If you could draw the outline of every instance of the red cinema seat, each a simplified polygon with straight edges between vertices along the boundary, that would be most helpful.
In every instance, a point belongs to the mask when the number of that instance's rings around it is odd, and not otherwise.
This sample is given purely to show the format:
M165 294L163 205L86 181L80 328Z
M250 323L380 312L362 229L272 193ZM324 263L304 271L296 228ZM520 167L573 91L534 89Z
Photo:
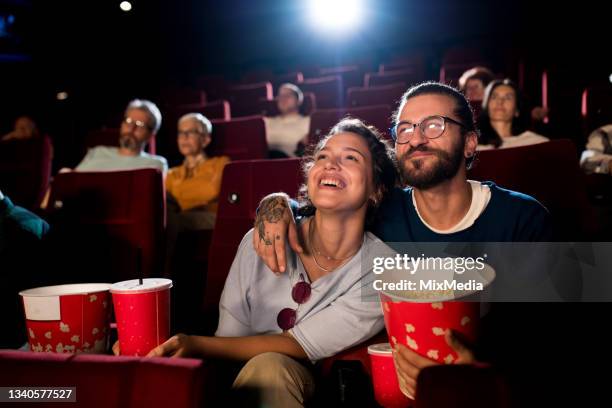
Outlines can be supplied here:
M57 262L57 276L66 275L68 280L91 281L95 279L111 282L139 277L138 264L141 264L140 276L149 277L159 276L162 270L165 205L162 173L155 169L110 172L74 172L58 174L53 181L48 211L52 230L52 252L50 256Z
M224 75L216 74L210 74L208 75L201 75L197 77L195 81L196 89L202 90L205 92L207 99L212 101L220 99L225 99L223 98L227 91L228 85L226 79Z
M219 100L217 101L201 104L184 104L175 106L172 110L172 112L169 116L169 120L172 125L176 126L178 119L183 115L190 113L201 113L210 120L216 119L225 120L231 120L231 114L230 103L225 100Z
M272 84L269 82L262 82L253 84L237 85L232 87L228 90L227 97L230 103L235 117L253 115L258 114L258 103L260 99L264 99L269 100L273 99L273 93Z
M265 82L270 81L273 76L273 72L269 69L261 68L263 69L254 69L249 71L242 75L241 82L245 84L251 84L259 82Z
M20 206L33 210L38 208L48 187L50 180L53 148L50 137L45 136L28 140L13 140L0 142L0 187L5 195L9 196L13 202Z
M38 353L8 350L0 350L0 385L16 387L76 387L76 402L67 403L71 406L92 408L101 407L113 407L150 408L171 406L175 408L198 408L203 406L203 391L206 365L202 360L187 358L145 358L103 355ZM61 403L37 403L36 406L54 406Z
M207 148L207 153L211 156L227 155L233 160L243 160L262 159L267 157L267 146L264 122L262 116L254 116L252 117L238 118L227 121L213 120L213 136L211 144Z
M328 76L334 76L336 75L341 77L345 88L357 86L362 86L363 82L364 74L360 67L356 65L352 65L348 66L344 66L325 68L321 68L319 72L319 76L323 77Z
M256 209L261 199L268 194L283 191L294 198L303 179L301 174L300 159L279 159L275 160L257 160L233 162L226 165L223 175L216 223L209 253L208 275L206 281L204 301L204 307L208 329L214 331L217 325L218 313L218 304L225 281L239 244L245 234L252 228Z
M601 126L612 123L612 86L609 85L605 86L594 86L586 88L583 92L582 97L582 103L581 112L583 124L583 132L586 138L594 130Z
M391 122L390 118L392 113L391 108L387 105L379 105L375 106L361 107L342 109L317 110L311 115L311 119L309 135L309 143L313 144L317 143L320 139L328 133L335 124L348 115L363 120L366 124L375 126L382 134L389 138L389 134L388 130L391 126Z
M101 146L108 146L117 147L119 142L119 128L103 128L88 132L85 139L85 150L92 147ZM147 149L148 153L152 154L156 154L156 137L154 137L148 142Z
M501 187L521 192L532 196L542 203L551 213L559 234L559 239L573 240L588 239L594 236L595 225L592 216L593 212L588 198L584 176L578 165L578 157L575 145L569 139L562 139L529 146L495 150L482 151L478 153L474 166L468 173L469 178L482 181L493 181Z
M291 83L299 86L303 82L304 78L303 72L293 72L282 74L277 74L273 76L272 81L273 87L275 92L277 92L279 86L285 83Z
M397 106L398 102L403 94L408 88L402 83L371 87L357 87L349 88L347 92L347 106L356 107L378 105L387 105L393 107Z
M383 73L392 71L409 70L413 72L417 77L418 81L421 81L425 79L426 63L426 56L422 53L413 51L409 55L393 58L392 60L379 64L378 72Z
M401 71L386 71L383 73L373 72L365 74L364 81L364 87L372 87L403 83L406 89L410 86L417 84L420 80L417 74L411 70L403 70Z
M161 99L164 106L173 106L187 104L204 104L207 100L205 92L199 89L184 87L170 87L162 89Z
M304 80L300 87L303 92L310 92L315 95L317 107L319 109L329 109L342 107L344 102L344 91L342 77L338 75L330 76L315 78L309 78Z

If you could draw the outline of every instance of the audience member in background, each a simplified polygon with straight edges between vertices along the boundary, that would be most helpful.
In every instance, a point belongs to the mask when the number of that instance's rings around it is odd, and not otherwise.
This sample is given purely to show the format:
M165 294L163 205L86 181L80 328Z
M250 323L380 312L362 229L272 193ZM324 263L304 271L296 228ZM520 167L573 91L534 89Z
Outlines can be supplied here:
M478 150L484 150L500 148L510 148L546 142L548 138L527 130L529 120L524 118L522 101L517 86L509 79L491 81L486 89L481 112L479 119L479 126L481 133Z
M222 175L224 167L230 160L228 156L208 157L204 150L211 142L212 128L211 122L200 113L190 113L181 117L178 122L177 142L179 151L185 157L182 165L174 167L170 170L166 179L166 187L170 200L174 200L183 214L199 214L198 221L192 220L199 226L192 229L212 229L214 225L221 185Z
M49 230L49 225L43 220L31 212L13 204L0 190L0 269L2 277L2 283L0 287L0 308L5 319L3 323L5 330L0 330L0 348L18 348L26 341L24 321L20 305L19 291L41 283L35 278L40 269L38 263L41 259L40 252L40 242Z
M165 173L168 168L167 161L163 157L149 154L144 151L150 140L155 136L161 125L162 116L158 108L152 101L136 99L129 103L125 111L125 115L120 128L119 147L99 146L90 149L82 161L74 170L79 171L103 171L126 170L146 168L156 168Z
M300 211L303 216L297 232L308 251L301 254L291 253L287 273L275 276L257 255L252 245L252 230L243 238L228 276L220 302L220 319L215 337L176 335L150 352L150 356L192 356L227 359L246 362L233 384L236 389L257 391L262 402L256 406L279 407L302 407L315 388L312 365L307 362L321 360L368 339L378 333L384 326L381 309L374 291L364 291L372 275L362 273L362 257L371 252L380 240L366 230L385 194L396 186L397 173L391 149L377 132L356 119L347 119L337 124L326 138L320 142L305 165L306 181L302 188L304 204ZM272 245L277 239L268 236L264 245Z
M168 221L167 225L166 272L171 274L175 261L175 248L178 236L182 231L211 230L215 227L216 216L224 166L231 160L227 156L209 157L205 154L205 149L211 142L212 124L206 117L199 113L190 113L181 117L178 121L177 143L179 151L184 157L183 164L170 169L166 178Z
M495 79L494 73L487 68L478 66L473 68L472 68L463 73L459 80L459 88L464 94L474 109L476 120L478 118L482 109L482 102L485 96L485 90L489 83ZM534 123L542 122L548 114L548 109L540 106L536 106L531 109L531 118Z
M489 83L495 79L494 73L489 68L478 66L473 68L472 68L463 73L459 80L459 88L461 91L471 103L478 102L482 102L484 98L485 89Z
M277 98L277 106L279 111L279 115L274 117L265 117L266 135L270 156L271 158L294 157L301 155L301 150L308 142L307 138L310 125L310 117L301 115L299 110L303 100L303 93L297 86L286 82L279 87Z
M2 136L1 141L18 140L25 140L35 138L40 136L40 132L36 123L31 117L23 115L18 117L15 121L14 126L14 130Z
M580 163L585 172L590 173L612 174L612 124L608 124L597 129L589 135L585 151L583 152Z

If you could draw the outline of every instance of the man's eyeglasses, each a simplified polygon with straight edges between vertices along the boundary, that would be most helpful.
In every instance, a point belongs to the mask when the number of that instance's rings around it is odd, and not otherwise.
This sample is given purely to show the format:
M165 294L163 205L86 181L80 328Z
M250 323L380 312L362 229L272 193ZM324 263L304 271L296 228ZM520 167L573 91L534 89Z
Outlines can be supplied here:
M308 282L305 282L303 274L300 274L299 281L294 286L292 290L292 298L299 306L309 300L312 291L311 286ZM278 313L277 320L278 326L284 331L291 329L295 326L297 315L297 309L285 308Z
M194 136L199 136L203 134L203 133L195 129L190 129L188 130L178 130L177 132L177 136L187 136L185 137Z
M467 127L462 123L451 118L444 116L435 115L424 118L420 123L414 124L402 121L396 124L391 130L391 134L394 141L398 144L404 144L409 143L414 134L417 126L420 130L422 135L429 139L434 139L440 137L444 132L448 122L453 123L463 128Z
M125 124L129 125L133 125L138 128L142 128L141 129L145 128L150 130L152 128L144 122L139 120L132 119L131 117L125 117L123 121Z

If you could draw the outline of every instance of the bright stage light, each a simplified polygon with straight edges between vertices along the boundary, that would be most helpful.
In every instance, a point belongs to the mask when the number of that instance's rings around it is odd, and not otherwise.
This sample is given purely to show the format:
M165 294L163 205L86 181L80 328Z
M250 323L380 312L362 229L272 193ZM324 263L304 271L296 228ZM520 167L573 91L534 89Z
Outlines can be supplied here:
M125 11L123 12L127 12L131 11L132 7L132 4L128 1L125 1L121 2L119 6L120 6L121 10Z
M362 17L363 11L363 5L361 0L310 0L309 5L309 11L311 22L315 27L319 27L325 30L334 31L344 31L356 25Z

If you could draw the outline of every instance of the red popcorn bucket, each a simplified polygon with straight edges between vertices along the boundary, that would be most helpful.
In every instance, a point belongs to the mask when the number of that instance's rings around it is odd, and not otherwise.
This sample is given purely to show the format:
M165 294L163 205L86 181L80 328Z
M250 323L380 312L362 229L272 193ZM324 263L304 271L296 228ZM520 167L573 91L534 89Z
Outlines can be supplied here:
M111 285L104 283L92 283L90 284L72 284L52 286L29 289L19 293L22 299L24 308L28 341L32 351L39 352L74 353L104 353L108 350L109 342L109 328L111 308L109 289Z
M372 378L375 398L378 404L385 408L404 408L410 406L411 400L404 395L400 389L393 359L391 347L389 343L381 343L368 346L368 353L370 357L372 372Z
M475 343L479 328L480 319L484 314L488 305L485 301L488 288L495 278L495 271L486 264L484 269L477 274L478 282L482 283L482 289L455 291L450 290L440 291L409 291L405 290L383 291L379 293L383 310L386 329L392 348L399 342L419 354L441 364L452 364L457 362L458 354L446 343L445 334L450 328L463 335L467 341ZM462 276L462 280L467 283L471 276Z
M166 341L170 335L170 290L172 286L172 281L168 279L154 278L143 279L141 285L138 279L116 283L111 286L110 291L112 295L115 312L121 355L144 356L154 348Z

